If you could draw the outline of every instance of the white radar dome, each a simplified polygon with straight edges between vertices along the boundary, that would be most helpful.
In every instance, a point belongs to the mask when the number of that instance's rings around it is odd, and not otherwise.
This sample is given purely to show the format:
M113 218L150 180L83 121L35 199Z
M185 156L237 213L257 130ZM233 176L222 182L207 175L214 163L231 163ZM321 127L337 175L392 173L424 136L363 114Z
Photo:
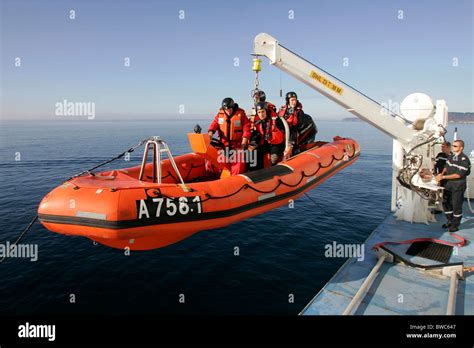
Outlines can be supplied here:
M402 115L407 119L411 121L421 120L425 120L430 117L435 113L435 106L431 98L427 95L423 93L414 93L407 96L402 102L400 106L400 110Z

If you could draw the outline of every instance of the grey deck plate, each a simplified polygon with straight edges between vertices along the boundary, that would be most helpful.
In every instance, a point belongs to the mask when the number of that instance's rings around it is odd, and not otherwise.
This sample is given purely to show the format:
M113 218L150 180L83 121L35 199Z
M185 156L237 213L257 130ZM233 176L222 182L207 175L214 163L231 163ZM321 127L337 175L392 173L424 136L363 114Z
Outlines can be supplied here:
M363 300L353 313L359 315L444 315L446 311L449 288L449 281L447 277L429 274L423 271L398 264L384 263L377 277ZM437 215L439 221L428 225L422 224L413 224L403 221L397 221L391 213L372 233L365 242L365 257L363 261L358 261L354 258L347 261L304 309L300 314L307 315L338 315L343 312L377 261L372 246L382 241L400 241L425 237L442 239L447 241L458 242L445 229L440 228L444 221L444 217ZM474 266L474 218L465 202L463 209L464 214L461 227L457 234L471 242L461 248L454 248L450 263L463 262L465 266ZM466 273L465 279L459 282L456 305L456 315L474 314L474 273ZM427 265L438 263L421 257L405 255L407 259L415 263ZM390 249L405 253L410 244L404 245L390 245Z

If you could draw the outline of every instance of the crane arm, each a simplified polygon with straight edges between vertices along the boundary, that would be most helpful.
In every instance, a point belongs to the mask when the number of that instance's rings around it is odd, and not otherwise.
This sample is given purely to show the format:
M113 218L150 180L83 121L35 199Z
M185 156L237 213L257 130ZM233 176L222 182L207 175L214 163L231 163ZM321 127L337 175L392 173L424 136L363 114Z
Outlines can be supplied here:
M373 100L301 57L279 44L277 40L271 36L265 33L260 33L255 37L254 44L254 54L265 56L269 59L271 64L286 72L307 85L314 89L343 107L353 114L385 133L394 139L405 145L412 141L417 131L407 126L400 117Z

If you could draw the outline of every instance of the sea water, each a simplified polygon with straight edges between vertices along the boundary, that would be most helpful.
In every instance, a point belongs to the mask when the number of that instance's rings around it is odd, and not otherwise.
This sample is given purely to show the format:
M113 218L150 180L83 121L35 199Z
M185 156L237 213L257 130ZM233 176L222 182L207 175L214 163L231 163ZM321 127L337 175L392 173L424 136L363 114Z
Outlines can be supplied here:
M293 209L285 206L256 217L220 229L203 231L183 241L164 248L144 252L132 251L129 256L122 250L108 248L82 237L69 237L49 232L37 222L21 243L38 246L37 260L10 258L0 265L0 314L106 313L115 314L297 314L325 284L344 262L345 258L327 257L326 245L362 243L371 232L390 212L392 139L364 122L318 121L318 140L330 140L336 135L357 139L361 147L360 159L308 193L312 200L305 196L295 201ZM5 121L1 124L0 163L1 172L0 189L0 242L13 241L33 217L43 196L70 176L125 151L146 136L158 135L167 141L174 155L190 152L186 134L198 123L205 129L211 120L160 120L102 121L96 118L79 120ZM467 154L473 147L473 125L457 125L460 137L466 141ZM105 168L127 167L140 164L141 149L131 155L129 162L120 160Z

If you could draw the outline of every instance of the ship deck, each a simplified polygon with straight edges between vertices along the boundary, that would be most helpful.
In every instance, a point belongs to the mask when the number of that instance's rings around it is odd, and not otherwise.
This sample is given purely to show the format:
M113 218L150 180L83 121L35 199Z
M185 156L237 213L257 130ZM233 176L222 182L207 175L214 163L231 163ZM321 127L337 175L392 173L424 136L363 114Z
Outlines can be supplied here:
M450 284L450 278L398 263L384 262L377 275L360 302L354 309L352 314L357 315L442 315L446 314ZM446 221L443 215L436 215L438 222L427 224L414 224L404 221L397 221L392 213L370 234L365 243L365 257L361 262L354 258L348 259L345 263L330 280L302 311L301 315L341 315L377 262L376 253L372 248L375 244L386 241L401 241L418 238L436 238L456 243L458 241L440 226ZM464 266L474 266L474 217L465 201L463 209L464 214L460 229L456 234L468 240L467 244L460 248L454 248L448 263L464 262ZM464 274L464 279L460 280L458 284L455 311L455 315L474 315L474 272ZM438 263L428 259L404 254L411 244L386 246L415 264L432 265Z

